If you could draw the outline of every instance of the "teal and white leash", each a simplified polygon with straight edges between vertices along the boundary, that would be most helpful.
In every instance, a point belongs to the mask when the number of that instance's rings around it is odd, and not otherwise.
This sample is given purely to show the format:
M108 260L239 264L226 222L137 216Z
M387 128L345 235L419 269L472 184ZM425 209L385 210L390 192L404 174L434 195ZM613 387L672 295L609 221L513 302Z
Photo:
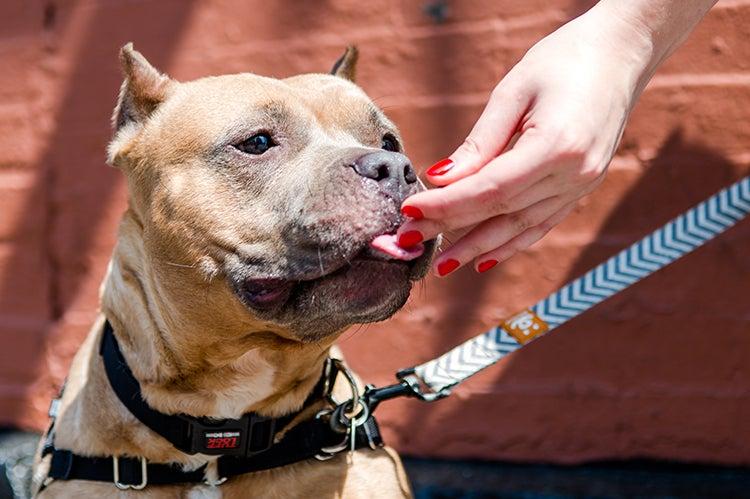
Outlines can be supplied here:
M528 309L516 315L502 324L456 347L440 357L399 373L399 378L410 386L416 396L428 400L447 396L451 388L483 369L492 365L524 344L548 332L706 243L750 214L750 177L747 177L718 193L665 225Z

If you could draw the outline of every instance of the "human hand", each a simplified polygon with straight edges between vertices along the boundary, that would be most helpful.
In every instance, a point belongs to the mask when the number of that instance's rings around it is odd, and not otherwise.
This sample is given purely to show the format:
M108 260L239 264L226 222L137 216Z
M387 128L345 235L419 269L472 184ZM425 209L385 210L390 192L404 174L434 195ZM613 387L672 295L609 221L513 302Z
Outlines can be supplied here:
M441 188L416 193L403 203L402 212L412 218L399 229L399 244L408 247L447 231L468 231L435 260L436 272L442 276L473 260L475 269L481 273L536 242L569 213L579 199L600 184L622 134L629 113L649 74L651 47L646 36L611 12L595 8L538 42L495 88L484 111L466 140L449 158L434 165L427 172L427 180Z

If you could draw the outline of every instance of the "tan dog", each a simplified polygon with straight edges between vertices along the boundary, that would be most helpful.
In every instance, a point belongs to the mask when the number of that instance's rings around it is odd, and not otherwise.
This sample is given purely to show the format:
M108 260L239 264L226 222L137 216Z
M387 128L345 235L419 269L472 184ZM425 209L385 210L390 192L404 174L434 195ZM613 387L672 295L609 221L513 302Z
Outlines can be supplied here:
M109 161L126 175L130 199L102 291L102 313L111 323L124 357L140 384L147 405L163 413L233 419L249 411L277 417L297 411L318 380L334 340L349 325L386 319L405 303L413 281L424 275L432 252L431 244L408 253L396 248L394 232L402 221L399 206L420 185L401 148L397 129L352 80L357 52L350 48L334 68L334 75L310 74L279 80L248 74L228 75L181 83L162 75L128 44L120 54L126 78L114 116L115 136L109 148ZM325 462L313 460L235 477L218 487L190 484L146 487L143 491L120 491L111 483L78 480L50 482L38 497L247 498L408 497L411 493L398 457L387 448L340 454ZM55 427L55 447L88 456L138 455L156 463L177 463L194 470L216 457L184 454L136 420L112 391L98 354L103 318L98 321L73 361ZM36 488L45 477L49 459L41 459L35 472Z

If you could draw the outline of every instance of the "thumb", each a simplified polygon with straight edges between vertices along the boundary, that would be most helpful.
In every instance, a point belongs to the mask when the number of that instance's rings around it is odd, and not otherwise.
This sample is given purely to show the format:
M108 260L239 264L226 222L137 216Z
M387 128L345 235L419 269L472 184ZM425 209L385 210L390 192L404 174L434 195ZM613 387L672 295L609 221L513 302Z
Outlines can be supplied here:
M523 115L527 112L530 101L530 94L519 87L502 80L492 93L484 110L468 136L453 154L429 168L425 176L430 183L439 186L444 186L475 173L504 151L515 134Z

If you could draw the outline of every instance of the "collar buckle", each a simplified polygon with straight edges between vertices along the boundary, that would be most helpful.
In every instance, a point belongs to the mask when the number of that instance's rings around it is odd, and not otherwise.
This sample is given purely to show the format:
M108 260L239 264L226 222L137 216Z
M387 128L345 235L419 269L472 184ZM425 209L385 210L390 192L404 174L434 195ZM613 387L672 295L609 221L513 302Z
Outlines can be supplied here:
M208 418L198 418L186 416L180 416L189 423L189 437L190 447L189 454L249 456L266 451L273 445L275 434L275 420L251 414L247 414L238 419L212 420Z

